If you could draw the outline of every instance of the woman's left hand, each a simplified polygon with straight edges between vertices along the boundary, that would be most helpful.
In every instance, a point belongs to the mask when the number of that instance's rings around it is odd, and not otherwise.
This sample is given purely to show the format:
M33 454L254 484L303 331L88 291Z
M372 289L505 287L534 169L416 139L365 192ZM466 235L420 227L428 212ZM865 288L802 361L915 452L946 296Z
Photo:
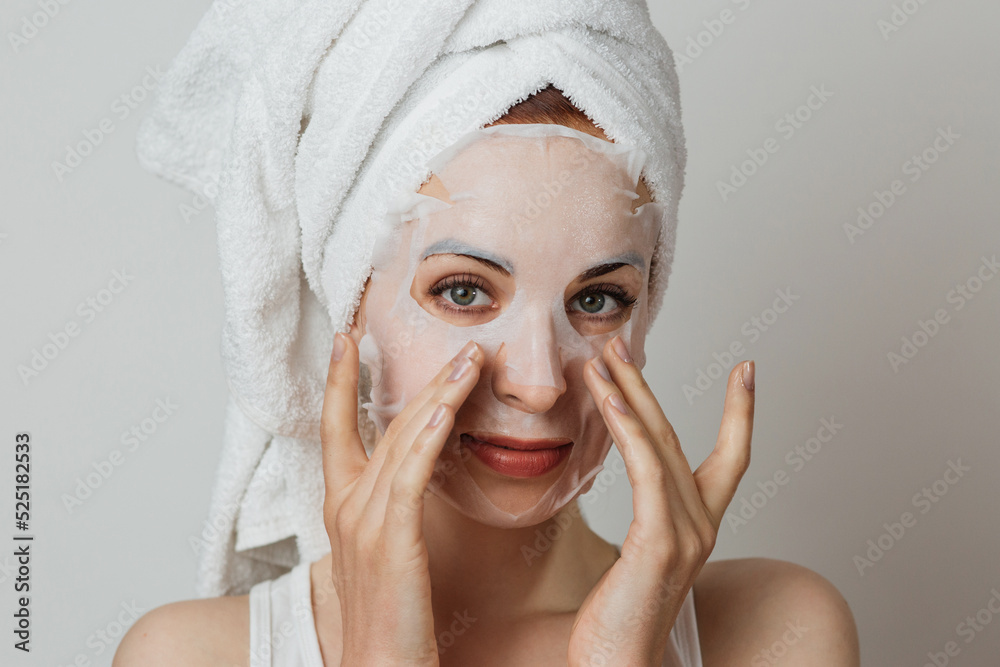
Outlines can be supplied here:
M604 346L602 357L588 361L583 376L622 455L633 491L633 519L621 550L621 557L605 574L585 600L577 614L570 637L568 657L571 667L604 665L661 666L670 633L686 595L714 547L721 520L749 464L754 410L753 361L739 363L729 374L721 426L715 449L693 474L675 432L621 340L617 336ZM610 380L601 376L610 369ZM616 401L626 412L616 410Z

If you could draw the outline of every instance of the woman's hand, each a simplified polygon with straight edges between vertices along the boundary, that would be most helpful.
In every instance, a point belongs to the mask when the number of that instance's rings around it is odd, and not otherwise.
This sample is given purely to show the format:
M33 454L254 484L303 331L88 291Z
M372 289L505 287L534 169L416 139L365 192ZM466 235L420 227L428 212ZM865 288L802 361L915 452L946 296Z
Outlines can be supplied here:
M673 428L618 336L606 343L601 356L588 362L584 378L622 455L633 490L634 518L622 547L621 556L590 593L577 614L570 637L569 665L576 667L595 665L662 666L670 633L686 595L714 547L721 520L749 464L754 408L754 366L752 360L734 367L729 376L721 427L714 450L693 475ZM610 379L601 376L610 369Z
M336 334L325 394L321 426L325 484L324 521L332 546L333 580L340 602L344 628L342 665L439 665L434 627L427 551L422 530L423 498L439 454L454 423L454 415L477 382L485 353L472 341L391 421L369 460L357 427L358 345L346 334Z

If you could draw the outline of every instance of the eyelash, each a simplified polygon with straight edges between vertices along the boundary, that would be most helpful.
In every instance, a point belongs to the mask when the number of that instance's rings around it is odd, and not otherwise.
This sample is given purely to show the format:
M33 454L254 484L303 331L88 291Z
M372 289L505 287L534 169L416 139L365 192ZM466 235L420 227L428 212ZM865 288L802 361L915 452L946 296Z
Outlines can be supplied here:
M624 319L630 308L637 302L637 298L632 296L619 285L608 283L602 283L589 286L573 297L571 303L593 293L610 295L619 305L618 309L609 314L586 316L591 320L602 323ZM427 292L428 296L437 297L446 291L458 286L472 287L487 294L490 298L495 300L482 279L474 274L464 273L451 276L430 287ZM484 309L480 308L460 307L452 304L445 299L439 299L438 304L442 309L460 316L470 316L480 314Z
M480 277L473 274L465 273L450 276L428 289L427 295L436 297L446 291L458 286L472 287L485 293L492 299L493 295L486 289L484 281ZM443 299L438 299L438 305L445 311L461 316L477 315L483 312L482 308L459 307Z
M602 283L589 286L575 296L572 301L574 302L587 295L594 293L606 294L611 296L619 304L619 308L611 313L603 315L590 315L589 318L600 322L608 322L625 319L631 307L637 302L637 298L632 296L624 289L619 285L608 283Z

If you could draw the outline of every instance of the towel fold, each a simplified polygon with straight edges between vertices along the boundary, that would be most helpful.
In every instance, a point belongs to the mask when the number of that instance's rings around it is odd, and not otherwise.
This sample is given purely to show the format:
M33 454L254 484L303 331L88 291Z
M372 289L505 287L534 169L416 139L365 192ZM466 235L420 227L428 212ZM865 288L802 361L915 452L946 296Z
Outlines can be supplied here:
M192 541L200 547L198 595L242 594L256 582L280 575L299 562L319 558L331 548L322 521L323 493L319 423L333 333L348 330L359 301L391 192L418 188L427 179L427 160L466 133L499 119L510 107L552 83L613 139L641 147L649 155L643 174L654 200L665 204L661 244L650 291L650 324L660 309L673 255L678 201L682 190L686 157L673 55L639 0L216 0L164 75L149 113L139 127L137 150L143 168L210 198L215 205L225 302L222 354L231 396L226 415L224 443L206 526Z

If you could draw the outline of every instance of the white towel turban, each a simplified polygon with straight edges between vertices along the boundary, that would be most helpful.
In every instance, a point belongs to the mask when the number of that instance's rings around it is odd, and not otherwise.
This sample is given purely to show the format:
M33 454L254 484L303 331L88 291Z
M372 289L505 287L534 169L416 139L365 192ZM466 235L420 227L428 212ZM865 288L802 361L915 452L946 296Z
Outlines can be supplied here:
M226 318L221 350L231 394L225 422L225 439L208 519L190 540L200 553L198 593L203 596L244 593L256 582L278 576L300 562L318 559L331 548L322 520L323 485L319 425L333 332L348 330L367 278L378 227L390 203L387 194L417 188L428 178L426 162L465 133L495 121L513 105L552 83L614 140L638 146L649 156L643 174L654 200L665 204L661 243L650 291L650 323L660 308L673 254L678 200L682 190L686 156L673 54L651 23L644 0L215 0L161 81L154 104L139 128L137 150L143 167L212 200L216 210Z

